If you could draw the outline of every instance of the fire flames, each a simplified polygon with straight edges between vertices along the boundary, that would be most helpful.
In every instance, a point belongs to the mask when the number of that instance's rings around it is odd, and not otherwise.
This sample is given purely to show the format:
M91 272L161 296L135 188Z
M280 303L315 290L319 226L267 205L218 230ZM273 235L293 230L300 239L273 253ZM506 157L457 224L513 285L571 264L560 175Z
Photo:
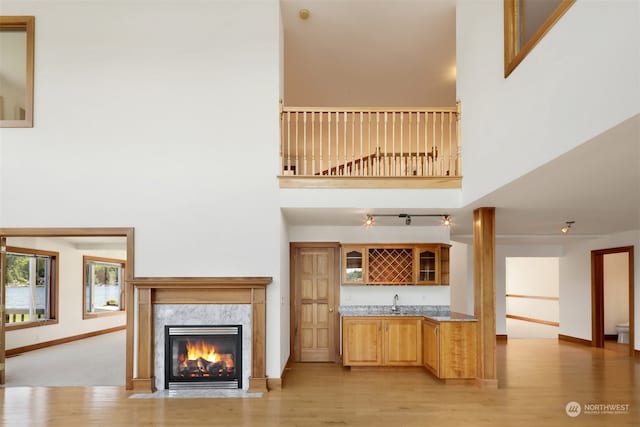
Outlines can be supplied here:
M215 347L207 343L203 340L199 340L193 343L188 339L186 344L187 354L187 360L196 360L199 358L201 358L214 363L220 362L220 355L216 351Z
M194 342L187 340L186 345L186 354L183 353L179 355L178 362L184 368L191 368L194 363L197 371L210 371L214 370L222 372L222 370L227 371L232 371L235 366L232 354L218 353L213 345L203 340L198 340Z

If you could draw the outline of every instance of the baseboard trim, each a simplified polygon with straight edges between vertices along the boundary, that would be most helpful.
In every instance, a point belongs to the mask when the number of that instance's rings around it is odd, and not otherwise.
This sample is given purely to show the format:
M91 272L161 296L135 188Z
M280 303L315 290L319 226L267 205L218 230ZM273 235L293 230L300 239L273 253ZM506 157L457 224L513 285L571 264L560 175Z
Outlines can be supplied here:
M119 331L127 329L125 324L121 326L119 326L101 330L93 331L77 335L34 344L5 350L5 356L11 356L31 351L80 340L101 335Z
M282 378L267 378L267 385L268 391L281 390L282 390L282 386L283 382Z
M508 337L507 334L497 334L496 337L496 341L501 342L506 342L508 341Z
M580 344L590 346L592 346L592 342L589 340L587 340L575 337L565 335L561 334L558 334L558 339L559 341L563 341Z

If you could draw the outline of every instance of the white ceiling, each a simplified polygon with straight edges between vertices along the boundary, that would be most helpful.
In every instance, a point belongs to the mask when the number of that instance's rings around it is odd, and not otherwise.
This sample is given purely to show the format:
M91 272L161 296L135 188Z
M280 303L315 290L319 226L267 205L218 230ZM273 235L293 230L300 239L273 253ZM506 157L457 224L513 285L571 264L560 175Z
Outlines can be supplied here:
M455 0L281 0L285 45L285 104L299 106L449 106L455 103ZM466 207L457 210L417 209L376 210L365 206L359 209L284 209L285 217L290 225L323 225L358 226L366 213L400 214L449 213L455 217L451 236L457 240L469 241L472 231L472 214L474 207L496 206L496 232L500 239L516 243L555 243L640 228L640 116L636 116L588 142ZM395 218L376 219L379 225L405 226L403 221ZM576 221L569 236L561 235L559 230L568 219ZM431 218L414 218L412 225L432 225L438 222ZM309 20L300 19L297 12L304 7L310 11Z

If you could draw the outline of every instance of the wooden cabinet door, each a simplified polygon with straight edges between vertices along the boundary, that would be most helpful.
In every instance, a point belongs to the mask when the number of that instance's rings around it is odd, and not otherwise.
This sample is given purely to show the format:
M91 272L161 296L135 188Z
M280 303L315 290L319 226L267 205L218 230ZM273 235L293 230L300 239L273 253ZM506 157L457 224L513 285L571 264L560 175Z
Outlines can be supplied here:
M441 268L440 261L440 245L421 245L414 248L414 280L416 285L436 285L440 284L440 272Z
M477 352L476 334L477 322L442 322L439 331L441 348L440 373L440 378L475 378L477 370Z
M366 259L367 253L366 248L359 246L348 246L346 245L342 247L342 284L365 284L367 276L366 271L367 260Z
M383 364L390 366L420 366L422 363L422 344L421 319L393 319L384 321L384 353Z
M423 363L424 367L431 371L434 375L439 376L440 345L439 334L439 327L438 323L425 320L422 321L423 343Z
M382 320L378 319L356 318L345 317L343 320L343 364L346 366L379 366L382 362Z

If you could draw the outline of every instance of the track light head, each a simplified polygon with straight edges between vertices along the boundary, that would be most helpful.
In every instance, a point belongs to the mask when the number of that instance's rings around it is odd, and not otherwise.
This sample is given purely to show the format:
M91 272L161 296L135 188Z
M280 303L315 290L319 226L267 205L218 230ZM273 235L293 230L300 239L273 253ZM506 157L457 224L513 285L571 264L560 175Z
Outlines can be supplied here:
M575 221L565 221L566 225L563 227L562 227L561 231L563 234L567 234L571 228Z
M451 217L448 215L443 215L441 219L441 223L443 226L447 226L447 227L451 225Z
M405 225L411 225L411 216L407 215L405 221Z
M370 227L374 225L375 224L375 220L373 216L369 215L367 215L364 221L364 226L366 227Z

